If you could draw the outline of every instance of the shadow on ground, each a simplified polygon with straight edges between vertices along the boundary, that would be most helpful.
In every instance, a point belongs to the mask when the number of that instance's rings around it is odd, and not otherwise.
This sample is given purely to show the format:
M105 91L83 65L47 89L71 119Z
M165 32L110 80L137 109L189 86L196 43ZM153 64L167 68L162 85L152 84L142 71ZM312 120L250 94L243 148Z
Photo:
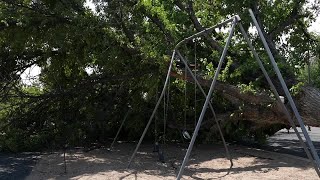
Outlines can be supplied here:
M65 168L63 158L63 153L56 153L42 156L43 157L35 167L35 164L40 156L37 154L30 154L26 153L22 154L0 154L0 179L24 179L32 172L28 179L66 179L96 176L101 176L101 179L137 179L143 175L144 179L170 179L174 179L179 169L187 148L187 144L182 145L178 144L167 145L163 147L165 158L165 163L157 162L157 154L152 152L154 146L149 144L142 145L130 169L127 169L127 163L136 144L125 143L117 145L113 151L108 151L105 149L98 149L85 153L80 150L72 150L68 151L66 164L67 166L67 173L64 172ZM184 178L201 179L218 179L244 173L269 174L273 174L283 167L297 168L293 170L307 170L311 167L307 160L300 160L284 155L256 150L256 148L293 155L295 156L306 157L305 153L293 131L281 130L271 137L269 137L266 145L258 145L246 144L252 148L235 145L230 146L230 151L232 155L235 166L230 169L230 162L226 159L224 150L221 145L198 145L192 152L188 166L184 174ZM313 127L309 133L318 152L320 152L320 128ZM301 129L298 128L301 134ZM314 173L313 170L309 171Z
M14 154L5 153L1 153L0 156L0 178L1 180L14 179L14 180L25 179L30 173L32 169L35 165L38 158L39 158L39 154L32 153Z
M137 179L143 175L143 179L174 179L177 174L186 151L186 146L172 145L166 145L163 149L165 153L166 163L157 162L157 154L152 152L154 146L150 145L142 145L130 169L125 168L136 144L119 144L112 152L105 149L98 149L85 153L78 151L70 151L67 155L67 173L64 173L63 153L58 153L49 155L43 158L34 169L29 179L61 179L82 178L86 179L94 177L104 179ZM280 154L263 151L241 146L229 146L231 151L234 163L234 167L230 169L230 163L225 157L224 148L220 145L198 145L192 152L188 166L184 174L184 178L201 179L217 179L231 175L235 175L243 173L272 174L283 167L295 168L301 170L310 170L310 164L305 160L300 160Z

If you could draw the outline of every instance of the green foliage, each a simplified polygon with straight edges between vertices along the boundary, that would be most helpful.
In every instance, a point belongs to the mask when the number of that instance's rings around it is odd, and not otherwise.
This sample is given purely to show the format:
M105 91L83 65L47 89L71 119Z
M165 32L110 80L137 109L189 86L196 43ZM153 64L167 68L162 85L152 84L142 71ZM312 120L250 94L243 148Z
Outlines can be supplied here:
M251 81L248 85L246 84L239 84L238 87L241 91L243 93L249 93L256 94L257 92L254 87L253 83Z
M301 93L302 87L306 84L302 82L299 82L299 83L291 87L290 90L291 94L294 96L299 94L300 91Z
M302 63L296 66L297 68L298 79L305 84L309 85L310 86L314 86L318 88L320 88L320 75L319 77L320 71L320 63L319 59L320 51L320 39L319 35L313 34L310 35L311 40L306 44L307 48L304 58L304 63Z

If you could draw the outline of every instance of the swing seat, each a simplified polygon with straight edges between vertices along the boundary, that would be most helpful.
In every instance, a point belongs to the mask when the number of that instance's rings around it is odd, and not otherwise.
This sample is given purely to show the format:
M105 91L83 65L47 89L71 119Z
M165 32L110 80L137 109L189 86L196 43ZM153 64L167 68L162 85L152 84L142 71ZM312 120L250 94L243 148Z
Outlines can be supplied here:
M161 163L165 163L165 160L163 151L160 151L158 152L159 160Z
M153 152L159 152L159 143L157 142L155 142Z
M191 138L190 134L185 130L182 132L183 137L188 140L192 139Z

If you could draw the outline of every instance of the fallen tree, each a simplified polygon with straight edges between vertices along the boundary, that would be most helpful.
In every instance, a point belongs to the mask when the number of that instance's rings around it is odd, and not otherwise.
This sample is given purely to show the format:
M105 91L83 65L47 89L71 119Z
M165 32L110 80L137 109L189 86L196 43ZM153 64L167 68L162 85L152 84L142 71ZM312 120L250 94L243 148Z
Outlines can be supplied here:
M240 109L232 113L228 112L230 116L226 116L226 114L218 114L218 117L222 116L229 119L224 119L226 120L239 121L243 120L247 121L251 121L258 127L266 126L274 124L281 124L285 126L290 126L290 124L283 111L283 110L276 100L269 95L265 92L256 93L246 92L242 92L238 87L218 81L215 87L216 92L220 94L231 103L236 107L242 106L241 111ZM298 108L299 112L302 117L304 121L305 125L320 127L320 90L314 87L306 86L301 88L301 90L299 94L293 97L296 104ZM175 72L171 72L171 76L176 78L185 80L189 82L194 83L193 78L189 75L186 76ZM211 85L211 81L198 76L197 78L200 84L203 86L209 87ZM285 102L285 104L294 119L295 119L292 112L289 104ZM299 124L296 122L297 126Z
M16 150L50 145L55 146L68 144L79 145L95 142L104 142L114 134L128 107L132 107L132 114L120 137L127 140L133 140L139 137L154 107L158 90L163 84L161 80L172 50L177 42L193 34L222 21L234 14L241 15L243 26L247 30L252 27L248 18L247 8L253 9L269 45L279 64L280 69L287 81L289 87L295 86L298 80L295 65L304 66L308 50L313 57L317 48L306 46L312 37L306 30L314 18L313 11L319 9L316 2L314 8L305 8L305 2L295 1L281 1L275 3L268 1L185 1L180 0L148 1L110 1L103 3L96 1L97 8L95 14L83 5L83 1L66 2L62 1L20 2L6 0L1 2L1 16L3 20L0 24L1 37L0 80L0 149ZM241 138L252 134L240 135L234 132L249 128L254 133L271 134L280 128L288 126L288 122L278 104L266 90L256 93L244 92L238 87L230 84L237 82L242 85L257 81L254 88L261 89L269 88L260 78L261 73L257 70L255 61L242 42L238 29L236 29L232 43L227 53L227 60L223 67L228 77L222 82L218 82L216 90L218 101L214 101L218 120L230 133ZM191 41L181 48L186 58L192 59L196 53L201 67L200 71L213 72L218 62L217 56L221 53L226 34L217 30L207 34L195 43ZM180 129L194 129L194 121L188 121L187 127L183 127L186 111L196 109L198 114L202 104L193 102L193 96L187 97L187 104L183 99L183 82L178 81L172 88L172 98L176 97L169 106L168 117L168 127ZM319 127L319 90L305 86L294 98L306 124ZM30 86L26 85L20 76L28 69L37 66L41 68L38 82ZM209 119L213 117L208 111L204 123L205 133L215 132L214 122ZM250 36L258 52L262 47L256 36ZM166 138L177 139L181 135L169 130ZM199 78L201 85L208 86L212 82L208 79ZM290 39L283 43L280 37L290 33ZM173 74L176 78L183 79L183 75ZM221 100L229 102L218 107ZM210 134L198 139L214 137ZM275 86L279 89L279 82L275 81ZM160 119L166 115L157 113ZM149 138L154 135L150 129ZM193 82L188 75L186 80ZM194 117L191 111L188 118ZM281 58L290 55L290 58Z

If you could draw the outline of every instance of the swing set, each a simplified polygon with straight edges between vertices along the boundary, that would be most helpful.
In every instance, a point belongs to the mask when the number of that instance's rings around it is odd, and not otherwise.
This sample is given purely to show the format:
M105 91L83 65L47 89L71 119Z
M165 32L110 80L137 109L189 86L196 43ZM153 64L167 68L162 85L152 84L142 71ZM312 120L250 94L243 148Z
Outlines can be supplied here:
M210 101L221 69L236 26L238 26L243 37L247 43L262 72L266 79L274 95L281 106L286 117L289 121L297 136L302 146L319 177L320 177L320 160L312 141L304 125L304 123L291 96L278 67L257 21L251 9L249 11L252 21L258 32L258 34L268 55L270 61L276 74L287 99L301 129L306 142L305 143L297 129L296 125L287 108L281 101L279 94L275 87L253 45L242 25L240 17L236 15L229 19L221 23L194 34L184 39L177 44L174 49L173 52L162 91L159 98L157 98L157 102L147 124L135 149L130 159L127 167L129 168L153 120L161 102L164 98L164 135L165 137L166 116L169 99L169 94L165 95L169 88L170 74L171 73L174 61L178 59L185 65L185 77L189 73L194 81L196 88L197 86L205 98L206 97L200 116L196 122L196 126L192 135L189 145L178 174L176 178L178 180L182 177L183 173L196 139L199 130L208 106L211 111L215 120L223 143L226 151L226 155L230 162L230 168L232 168L233 164L229 151L218 122L212 105ZM193 73L186 60L179 51L180 46L198 37L211 34L216 28L220 28L231 23L231 25L227 39L223 50L209 90L207 94L205 92L197 79L196 69L194 73ZM182 131L187 139L188 132ZM163 137L164 142L165 144L165 138ZM196 59L196 53L195 55L195 61ZM195 66L196 68L196 61ZM185 93L186 95L186 88Z

